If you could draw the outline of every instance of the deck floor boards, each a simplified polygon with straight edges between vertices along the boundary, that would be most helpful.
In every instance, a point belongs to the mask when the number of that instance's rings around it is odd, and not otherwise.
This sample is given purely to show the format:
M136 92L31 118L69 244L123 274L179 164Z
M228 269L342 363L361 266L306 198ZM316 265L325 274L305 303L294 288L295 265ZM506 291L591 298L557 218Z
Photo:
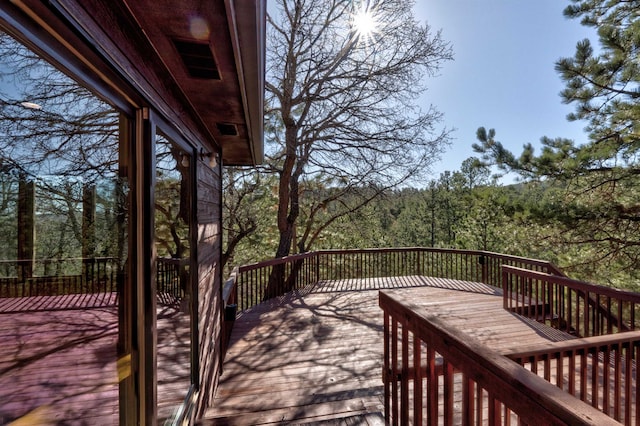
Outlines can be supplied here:
M368 279L321 282L312 291L291 294L284 298L257 306L243 313L236 321L217 393L210 408L205 414L203 424L253 425L264 424L383 424L383 386L382 382L383 316L378 304L378 292L382 289L401 292L426 309L435 312L453 326L483 341L495 350L506 352L518 348L523 342L533 343L572 338L564 333L548 333L543 326L523 319L503 309L501 291L479 283L422 277Z
M118 309L115 295L83 295L43 296L19 298L0 298L0 415L0 426L20 418L21 424L115 425L119 424L118 390L119 379L116 365L118 330ZM160 418L169 417L177 406L184 400L190 382L190 330L188 317L172 306L159 305L157 318L158 338L158 413Z

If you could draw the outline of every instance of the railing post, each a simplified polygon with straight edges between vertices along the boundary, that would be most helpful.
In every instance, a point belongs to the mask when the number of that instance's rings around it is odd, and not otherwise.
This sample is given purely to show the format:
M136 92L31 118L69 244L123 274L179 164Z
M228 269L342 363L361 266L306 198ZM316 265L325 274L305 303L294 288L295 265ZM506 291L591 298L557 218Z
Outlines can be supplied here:
M478 263L480 264L481 268L481 282L487 284L488 284L487 269L487 262L484 254L481 254L478 258Z
M504 268L501 267L502 273L502 278L503 300L503 307L506 311L509 307L510 289L508 279L509 281L509 276L508 271Z

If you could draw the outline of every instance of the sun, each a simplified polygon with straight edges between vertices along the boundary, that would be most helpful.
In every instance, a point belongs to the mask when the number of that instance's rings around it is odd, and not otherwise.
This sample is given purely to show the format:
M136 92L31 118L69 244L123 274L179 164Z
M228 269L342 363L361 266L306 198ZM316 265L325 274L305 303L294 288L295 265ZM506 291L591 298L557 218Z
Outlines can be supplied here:
M353 15L352 21L352 25L356 35L363 39L369 39L373 37L377 31L378 23L375 15L371 9L363 6L357 13Z

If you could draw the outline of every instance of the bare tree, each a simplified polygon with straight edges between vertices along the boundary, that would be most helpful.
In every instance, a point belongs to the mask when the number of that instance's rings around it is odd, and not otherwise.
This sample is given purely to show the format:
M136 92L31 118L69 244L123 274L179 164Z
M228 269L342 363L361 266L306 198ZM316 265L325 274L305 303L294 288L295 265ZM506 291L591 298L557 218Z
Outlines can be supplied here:
M126 251L123 244L112 232L101 232L100 245L95 241L96 211L102 212L99 227L112 230L125 212L124 200L120 197L124 190L118 176L119 112L49 64L36 54L4 33L0 32L0 55L3 59L0 74L0 185L3 189L1 213L9 222L19 217L18 229L38 226L38 247L26 250L48 258L81 256L81 246L92 255L108 256ZM8 259L17 257L15 247L20 237L13 232L5 235L5 248L0 257ZM18 200L22 197L37 199L37 224L35 209L21 210ZM34 188L27 196L14 189L26 184ZM91 191L95 196L85 200L84 191ZM26 253L17 250L19 258Z
M254 169L236 168L227 168L223 176L223 186L224 190L223 207L225 213L223 219L224 244L221 263L224 268L229 261L233 262L236 249L241 241L255 234L269 206L265 199L270 199L268 181L264 181L265 176ZM265 245L264 240L258 244Z
M412 13L413 1L293 0L277 0L278 13L268 15L267 118L268 164L279 177L277 225L280 234L276 257L289 255L294 244L300 252L307 251L325 227L338 218L358 210L384 191L422 175L448 142L448 130L436 128L442 115L430 105L424 111L415 104L425 89L425 77L433 75L444 61L452 58L450 46L442 40L439 32L434 34L427 25L418 23Z
M80 177L92 181L116 174L118 164L118 130L119 114L115 109L44 61L37 55L4 33L0 33L0 54L3 59L3 67L0 71L0 150L2 154L0 166L9 167L31 176L40 175L53 175L69 177Z

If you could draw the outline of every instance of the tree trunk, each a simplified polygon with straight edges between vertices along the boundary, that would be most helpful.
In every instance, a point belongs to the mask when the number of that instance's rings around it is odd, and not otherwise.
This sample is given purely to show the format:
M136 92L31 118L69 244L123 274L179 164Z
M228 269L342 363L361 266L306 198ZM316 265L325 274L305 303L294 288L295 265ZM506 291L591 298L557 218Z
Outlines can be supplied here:
M298 187L297 176L293 173L297 158L296 146L297 138L297 129L290 119L285 121L288 121L285 132L286 150L285 159L279 181L279 201L278 206L277 221L279 233L279 243L275 258L283 257L289 255L291 250L295 226L299 213Z
M287 119L285 128L286 154L279 181L279 191L277 220L279 235L279 242L275 257L280 258L290 254L299 212L298 174L294 173L294 169L297 159L297 129L292 119ZM291 289L285 287L285 270L284 265L275 265L272 270L264 295L265 300L279 295ZM287 280L287 284L293 281Z
M34 268L35 250L35 183L32 181L27 181L25 177L21 177L19 183L18 214L18 228L19 232L17 245L18 275L20 281L32 277Z

